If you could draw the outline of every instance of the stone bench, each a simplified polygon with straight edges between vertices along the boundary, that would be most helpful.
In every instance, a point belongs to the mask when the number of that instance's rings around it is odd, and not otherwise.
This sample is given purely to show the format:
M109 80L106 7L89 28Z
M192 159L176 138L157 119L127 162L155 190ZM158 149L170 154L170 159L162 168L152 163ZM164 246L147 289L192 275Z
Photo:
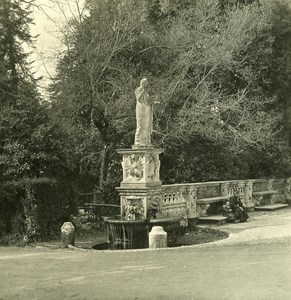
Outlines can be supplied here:
M199 217L207 217L207 210L210 206L210 204L215 203L222 203L230 198L230 196L217 196L215 197L205 198L197 199L197 210Z
M273 204L273 195L277 194L279 192L276 190L267 190L265 191L254 191L252 194L253 198L253 202L255 206L260 206L263 199L264 199L264 202L268 202L263 204Z
M221 215L210 215L212 216L200 217L199 218L199 223L207 223L207 224L211 223L215 223L219 225L225 224L227 221L227 217L225 217Z

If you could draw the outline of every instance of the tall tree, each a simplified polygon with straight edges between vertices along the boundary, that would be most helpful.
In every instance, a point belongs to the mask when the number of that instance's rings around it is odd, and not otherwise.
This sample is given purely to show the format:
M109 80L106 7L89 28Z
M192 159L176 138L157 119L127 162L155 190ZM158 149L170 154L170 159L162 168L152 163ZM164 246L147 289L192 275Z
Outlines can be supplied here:
M23 43L31 44L32 38L29 32L29 25L32 21L32 18L30 17L32 1L2 0L0 4L0 24L1 28L0 37L1 42L0 47L0 53L1 91L2 89L1 98L2 102L15 96L15 92L17 92L21 79L26 78L32 78L28 72L26 59L28 54L23 51L22 47Z
M21 178L25 176L31 177L44 175L49 167L48 162L56 161L56 155L52 153L53 144L50 137L53 129L47 126L48 119L45 106L40 104L41 99L37 89L37 81L33 76L28 59L29 53L25 52L23 48L24 43L31 45L33 44L33 38L30 33L29 27L32 22L30 15L32 6L35 1L5 0L1 0L0 5L0 96L0 176L8 180Z
M132 93L135 83L133 76L135 72L134 65L125 60L126 53L131 53L131 47L135 48L137 43L141 44L137 39L137 35L142 29L142 11L137 4L137 1L128 1L122 4L117 1L88 1L89 16L77 18L70 23L71 33L67 40L67 50L59 64L57 75L51 88L52 94L53 108L57 112L56 117L63 115L64 125L71 139L75 139L78 146L75 152L79 160L80 172L90 172L99 181L98 185L101 190L108 179L109 160L114 154L116 147L124 142L128 143L133 136L133 121L134 101L127 97ZM72 126L75 130L69 131Z
M269 3L272 14L272 31L274 38L273 48L272 73L272 89L277 92L278 97L279 109L285 110L284 117L284 122L289 142L290 150L291 148L291 87L290 83L291 79L291 5L289 0L277 0Z
M51 87L54 104L53 109L74 142L80 169L86 165L101 187L111 173L116 170L115 148L122 146L131 147L135 126L134 101L134 90L142 76L149 76L151 96L160 102L160 106L155 107L155 116L153 140L155 145L165 147L167 156L165 155L163 168L171 167L164 176L171 182L179 171L183 173L187 164L193 168L180 181L219 179L222 159L226 163L230 158L233 162L225 165L224 179L230 176L239 177L253 175L252 170L262 168L260 175L270 175L277 159L281 157L277 152L284 153L284 141L279 137L281 111L276 110L277 95L272 88L272 69L274 38L272 31L271 10L267 5L262 5L257 1L215 1L211 0L185 1L145 1L141 3L131 0L120 2L119 1L88 1L88 17L78 18L69 24L72 30L68 40L67 49L60 61L55 82ZM238 157L242 157L243 174L231 171L237 166ZM207 172L212 165L216 165L216 171ZM259 161L263 153L268 163ZM215 157L213 149L221 152ZM196 174L202 175L201 168L205 168L202 178Z
M185 168L192 167L192 180L205 180L205 172L208 168L209 179L251 176L269 176L281 168L286 150L286 144L280 126L282 110L278 110L278 94L273 88L273 72L272 65L274 58L273 50L274 40L272 16L273 12L268 5L262 5L257 1L228 1L222 10L221 1L182 1L174 1L168 8L169 15L174 16L174 21L169 24L168 19L162 20L159 29L165 29L158 42L168 46L169 50L164 50L164 58L168 52L172 53L170 66L157 81L156 95L162 100L161 110L157 112L157 138L174 149L171 153L175 156L179 153L187 156L188 160L181 158L186 163L181 165L180 173L185 174ZM220 172L218 167L214 175L211 168L219 163L221 156L234 160L235 164L229 165L230 160L224 160L228 171ZM213 155L213 148L217 148L217 161ZM192 154L192 165L190 155L184 152L187 148ZM239 160L243 161L243 169L240 165ZM184 150L177 151L176 146ZM204 176L200 177L202 168ZM189 181L186 176L182 180ZM237 170L236 176L232 170ZM168 165L167 160L163 165ZM257 174L251 170L256 170Z

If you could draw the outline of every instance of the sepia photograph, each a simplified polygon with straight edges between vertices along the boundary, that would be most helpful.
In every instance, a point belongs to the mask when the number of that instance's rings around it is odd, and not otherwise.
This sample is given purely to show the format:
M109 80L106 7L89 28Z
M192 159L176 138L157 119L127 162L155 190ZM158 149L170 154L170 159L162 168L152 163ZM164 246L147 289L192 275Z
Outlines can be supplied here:
M276 300L291 300L291 0L0 0L0 300Z

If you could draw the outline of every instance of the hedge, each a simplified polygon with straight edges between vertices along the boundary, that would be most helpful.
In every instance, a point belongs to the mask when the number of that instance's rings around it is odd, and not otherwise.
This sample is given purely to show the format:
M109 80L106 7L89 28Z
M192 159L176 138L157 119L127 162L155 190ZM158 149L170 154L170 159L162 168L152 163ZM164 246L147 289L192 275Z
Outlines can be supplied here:
M76 213L77 207L77 199L69 183L63 180L46 178L34 178L32 179L23 179L19 181L11 181L0 184L0 243L5 244L12 240L15 242L28 242L40 240L44 241L54 238L59 234L62 223L71 219L71 215Z

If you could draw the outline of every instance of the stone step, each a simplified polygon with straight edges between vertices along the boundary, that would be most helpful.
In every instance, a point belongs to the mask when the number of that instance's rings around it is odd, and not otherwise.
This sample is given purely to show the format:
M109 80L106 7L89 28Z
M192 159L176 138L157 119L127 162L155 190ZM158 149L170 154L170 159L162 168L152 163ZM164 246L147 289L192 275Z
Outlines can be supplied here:
M280 209L288 207L288 204L278 203L274 204L271 204L267 205L257 206L256 205L255 210L270 211L273 210Z
M211 216L199 217L198 219L200 224L201 223L210 223L225 224L227 221L227 217L226 217L219 215L209 215Z

